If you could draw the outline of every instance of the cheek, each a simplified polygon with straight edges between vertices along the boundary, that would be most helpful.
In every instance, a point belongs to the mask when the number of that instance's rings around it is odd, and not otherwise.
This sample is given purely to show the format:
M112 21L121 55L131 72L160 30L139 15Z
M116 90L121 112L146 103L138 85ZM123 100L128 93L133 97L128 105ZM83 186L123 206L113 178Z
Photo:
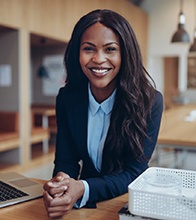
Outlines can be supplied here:
M121 65L121 60L122 62L121 57L120 55L116 55L113 60L113 62L114 62L116 67L120 69Z
M86 70L87 58L86 60L85 56L81 56L80 54L79 60L81 68L84 74L86 75Z
M81 53L80 54L79 61L82 68L88 63L88 57Z

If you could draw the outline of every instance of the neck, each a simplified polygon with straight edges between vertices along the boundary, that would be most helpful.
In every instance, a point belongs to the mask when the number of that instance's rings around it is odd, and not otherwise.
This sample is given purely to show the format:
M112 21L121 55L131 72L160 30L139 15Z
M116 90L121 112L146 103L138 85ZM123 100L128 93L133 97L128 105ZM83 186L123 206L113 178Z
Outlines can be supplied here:
M113 92L115 88L111 89L113 90L109 89L105 88L107 89L91 89L93 95L95 99L99 104L106 100L109 96L110 97Z
M91 84L90 85L91 91L95 99L98 103L102 103L104 101L112 94L116 87L116 79L112 80L107 86L103 87L96 87Z
M94 94L93 90L92 93L95 99L99 104L106 100L112 93L112 92L107 94L102 91L99 91Z

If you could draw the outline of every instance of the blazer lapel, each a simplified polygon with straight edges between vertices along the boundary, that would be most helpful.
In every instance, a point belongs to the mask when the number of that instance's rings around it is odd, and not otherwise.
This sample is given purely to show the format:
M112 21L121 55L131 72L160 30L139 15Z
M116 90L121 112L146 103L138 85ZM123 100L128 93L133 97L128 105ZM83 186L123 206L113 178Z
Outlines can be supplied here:
M88 120L88 91L86 88L85 91L84 91L79 94L78 95L76 100L75 101L76 104L74 109L74 116L73 123L75 123L74 127L76 128L76 133L75 131L78 150L80 151L81 157L82 157L84 161L88 161L89 164L91 160L89 157L87 146L87 138Z
M85 168L85 170L88 169L87 173L91 176L96 174L97 175L98 173L90 157L89 156L87 146L87 139L88 119L88 106L89 102L88 97L88 91L86 88L86 90L80 93L77 97L75 101L76 104L74 110L74 118L73 123L75 123L74 127L76 128L76 133L75 131L76 136L77 146L84 164Z

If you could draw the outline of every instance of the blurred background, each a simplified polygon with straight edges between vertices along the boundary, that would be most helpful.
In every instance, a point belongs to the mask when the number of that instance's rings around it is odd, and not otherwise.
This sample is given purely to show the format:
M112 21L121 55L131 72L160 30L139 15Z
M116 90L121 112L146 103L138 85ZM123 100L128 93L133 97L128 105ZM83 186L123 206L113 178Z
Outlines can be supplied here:
M66 76L66 72L63 66L63 56L72 31L75 24L81 16L94 9L107 8L122 14L130 23L136 34L141 50L145 67L155 81L158 90L163 93L165 109L159 138L156 149L150 164L152 166L160 166L196 170L196 166L194 162L196 147L196 119L194 115L196 108L196 35L196 0L166 0L162 1L152 0L62 0L55 1L50 0L0 0L0 132L0 172L15 170L28 176L45 179L49 179L52 174L54 156L56 132L55 99L59 89L64 83Z

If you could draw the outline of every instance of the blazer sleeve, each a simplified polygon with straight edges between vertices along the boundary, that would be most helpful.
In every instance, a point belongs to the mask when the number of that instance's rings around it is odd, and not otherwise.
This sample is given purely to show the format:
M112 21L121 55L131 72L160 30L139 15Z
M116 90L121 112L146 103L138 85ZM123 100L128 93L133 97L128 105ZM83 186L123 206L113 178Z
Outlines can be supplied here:
M88 182L90 191L89 198L87 205L87 207L91 207L95 206L95 203L99 201L110 199L125 193L128 191L128 185L137 177L144 171L148 168L148 163L154 150L157 140L161 119L163 108L163 99L161 93L157 91L157 93L151 113L147 120L148 126L147 131L149 138L146 138L144 142L144 150L145 154L148 159L145 161L139 162L135 160L127 163L125 168L122 172L115 174L108 175L104 175L99 177L87 178L86 181Z
M72 124L72 111L73 111L70 99L72 99L69 95L68 93L68 96L66 90L64 87L60 89L56 99L56 110L57 126L56 147L54 164L55 164L53 175L54 176L60 171L66 173L73 178L77 179L79 174L80 167L78 163L80 159L80 157L78 153L78 151L76 151L74 147L75 145L75 141L73 135L71 135L70 128L70 124Z

